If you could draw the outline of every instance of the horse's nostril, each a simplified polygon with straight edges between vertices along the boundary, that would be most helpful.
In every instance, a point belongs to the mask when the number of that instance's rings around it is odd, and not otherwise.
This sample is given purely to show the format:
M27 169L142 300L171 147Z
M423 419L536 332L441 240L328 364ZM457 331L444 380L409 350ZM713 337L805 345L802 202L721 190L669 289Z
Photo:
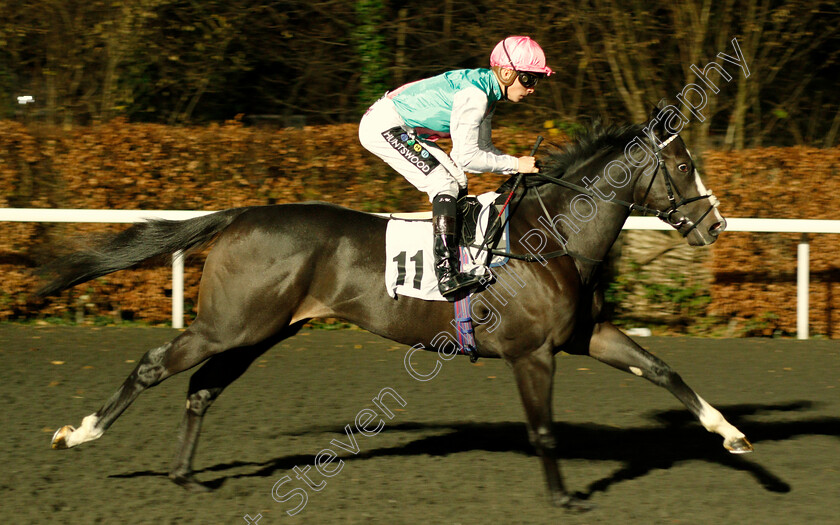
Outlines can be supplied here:
M726 227L726 223L725 219L720 222L715 223L709 230L710 234L717 236L724 231L725 231Z

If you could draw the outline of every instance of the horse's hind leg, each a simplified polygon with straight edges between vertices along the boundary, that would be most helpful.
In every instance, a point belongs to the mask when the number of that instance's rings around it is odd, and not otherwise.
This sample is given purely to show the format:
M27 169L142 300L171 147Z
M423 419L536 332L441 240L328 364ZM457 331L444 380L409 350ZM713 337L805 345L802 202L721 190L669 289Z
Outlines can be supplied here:
M223 353L209 358L190 379L185 410L179 434L178 447L175 458L171 466L169 476L175 483L193 490L206 490L206 486L196 481L193 476L192 463L197 446L204 415L223 390L243 374L256 359L280 340L291 336L302 326L302 322L288 328L279 336L253 346Z
M609 322L605 322L595 325L589 345L589 355L609 365L649 380L655 384L664 387L682 402L700 421L706 430L719 434L724 438L724 447L732 453L749 453L754 449L743 433L725 419L722 414L691 389L675 371L663 361L645 350Z
M78 429L68 425L61 428L53 435L52 448L57 449L71 448L85 442L98 439L134 400L141 392L171 376L194 366L213 354L223 350L213 344L200 334L189 329L173 340L146 353L132 372L120 387L97 412L84 418L81 425Z

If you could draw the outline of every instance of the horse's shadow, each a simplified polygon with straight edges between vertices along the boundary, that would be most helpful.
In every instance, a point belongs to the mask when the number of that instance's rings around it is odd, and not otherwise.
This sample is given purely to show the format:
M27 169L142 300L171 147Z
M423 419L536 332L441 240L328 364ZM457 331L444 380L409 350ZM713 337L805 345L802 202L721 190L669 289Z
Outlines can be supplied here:
M578 496L586 498L597 492L605 492L614 484L639 478L657 469L668 469L679 463L689 461L706 461L750 473L765 490L781 493L790 492L791 486L748 456L730 454L722 449L719 436L705 432L687 411L680 409L652 413L647 416L661 424L651 427L621 428L590 423L584 424L555 423L555 430L558 441L558 459L604 460L619 462L622 466L607 477L594 481ZM528 441L524 423L518 422L488 423L431 423L405 423L387 424L383 432L432 432L436 435L420 437L404 445L363 450L355 455L341 455L345 462L392 456L442 456L475 450L533 455L534 451ZM840 438L840 417L821 417L794 421L760 422L751 421L746 417L765 413L805 411L814 405L809 400L776 405L738 405L723 407L722 412L755 443L784 440L803 435L826 435ZM197 474L245 469L251 472L226 474L204 483L208 488L218 488L229 479L253 477L274 477L297 466L314 464L315 455L292 455L279 457L262 462L248 462L236 461L218 464L199 470ZM297 434L335 434L339 440L346 441L344 427L317 427ZM147 476L167 476L162 472L143 471L109 476L117 478L129 478ZM374 442L366 440L358 446Z

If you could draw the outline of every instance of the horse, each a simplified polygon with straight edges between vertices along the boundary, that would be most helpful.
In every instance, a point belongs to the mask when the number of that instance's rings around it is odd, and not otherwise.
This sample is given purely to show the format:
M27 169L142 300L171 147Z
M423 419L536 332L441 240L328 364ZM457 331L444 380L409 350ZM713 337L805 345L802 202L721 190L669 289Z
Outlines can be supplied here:
M210 246L200 284L197 315L188 328L172 340L148 351L113 395L94 413L84 417L78 428L66 424L52 437L52 449L67 449L99 438L143 391L176 374L203 364L190 378L177 450L168 477L187 489L210 490L195 478L192 466L203 417L218 396L260 356L282 340L291 337L311 318L342 318L370 332L414 348L435 348L432 342L439 333L449 333L453 315L451 303L390 296L384 286L386 218L327 203L307 202L229 209L183 221L150 220L105 238L99 245L60 257L45 267L51 279L38 291L42 297L161 255ZM558 465L552 415L552 386L557 352L590 357L665 388L687 407L707 431L721 435L725 449L733 453L752 452L752 444L723 415L688 386L676 371L628 337L606 318L603 290L598 271L631 211L652 214L669 223L693 246L711 245L727 227L714 195L706 189L681 136L670 132L663 122L660 103L649 125L591 125L571 143L557 148L540 160L540 174L512 176L499 190L513 193L506 225L512 242L507 265L526 292L511 296L492 328L481 320L492 316L487 300L474 302L476 357L503 359L512 371L524 409L528 436L542 465L551 504L577 511L590 508L585 498L567 490ZM492 242L486 249L498 253Z

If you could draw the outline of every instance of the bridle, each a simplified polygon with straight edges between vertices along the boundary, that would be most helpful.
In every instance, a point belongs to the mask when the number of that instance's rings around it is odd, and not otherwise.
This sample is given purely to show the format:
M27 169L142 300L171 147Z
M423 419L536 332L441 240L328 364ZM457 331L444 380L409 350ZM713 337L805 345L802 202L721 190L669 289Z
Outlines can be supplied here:
M691 224L689 228L680 232L685 239L717 205L717 201L711 192L691 198L685 198L679 191L662 157L662 150L677 138L679 134L674 134L661 143L654 138L656 149L654 153L657 162L655 172L650 176L650 181L643 197L639 202L644 202L650 193L657 175L662 172L669 202L669 208L661 210L615 198L606 201L626 208L631 212L636 211L641 213L645 216L651 215L658 218L678 231L686 225ZM602 262L570 251L564 246L562 250L544 254L539 257L531 255L519 255L493 249L487 250L493 255L500 255L531 262L565 255L569 255L586 263L595 264ZM583 186L538 172L530 175L538 177L551 183L571 189L594 198L598 197L595 192ZM695 223L680 211L682 207L703 199L709 199L709 207ZM562 235L557 231L551 216L544 203L539 191L536 191L537 198L547 221L557 238L562 239Z
M645 201L651 190L655 178L661 168L663 175L670 205L668 209L659 213L658 217L679 231L685 224L690 224L689 228L680 233L685 238L695 229L716 206L717 202L711 192L687 199L683 197L674 183L673 178L663 160L661 152L668 144L677 138L679 134L674 134L665 141L658 145L655 154L657 161L657 166L646 191L641 201ZM678 208L703 199L709 199L709 207L696 222L691 221L688 217L680 212ZM675 213L680 213L679 217L674 219ZM675 201L678 196L680 201Z
M678 230L687 224L691 224L689 228L681 232L682 237L687 237L708 214L715 208L717 203L710 191L708 194L689 198L685 198L679 191L662 157L662 150L677 138L679 134L674 134L664 141L656 144L655 157L657 162L655 172L650 176L650 181L641 202L646 200L660 171L663 175L670 206L664 211L615 198L607 201L641 213L645 216L653 215ZM681 212L679 208L703 199L709 199L710 203L709 207L703 214L698 221L694 222ZM554 177L549 176L538 172L534 175L552 183L569 188L593 197L597 195L588 188ZM538 199L551 224L550 217L538 191L537 193Z

